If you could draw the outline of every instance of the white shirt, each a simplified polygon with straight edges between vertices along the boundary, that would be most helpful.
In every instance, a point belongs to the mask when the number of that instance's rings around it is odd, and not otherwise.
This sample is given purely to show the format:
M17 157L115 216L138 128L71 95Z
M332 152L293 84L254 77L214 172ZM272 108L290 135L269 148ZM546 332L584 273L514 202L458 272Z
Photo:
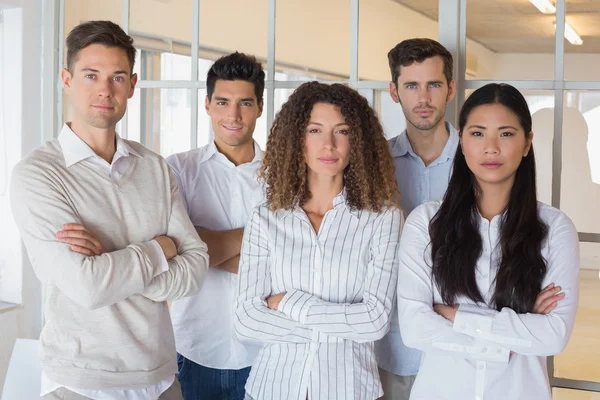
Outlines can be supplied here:
M243 228L247 221L249 213L263 198L262 186L257 179L262 159L262 151L255 142L255 158L250 162L236 166L217 150L216 145L212 142L203 147L168 157L167 162L173 167L188 214L194 226L217 231ZM177 351L185 357L196 363L210 368L238 370L252 365L261 345L255 341L242 341L235 335L233 325L233 305L238 275L210 267L201 290L198 295L174 301L171 308L171 315L174 329Z
M78 163L84 163L95 170L116 181L127 171L133 156L138 157L141 156L116 134L116 151L110 164L105 160L97 155L89 146L72 131L69 125L65 123L59 135L58 140L63 152L67 168ZM70 391L94 400L155 400L173 384L175 376L171 376L155 385L142 389L118 390L92 390L67 387L52 381L42 371L41 388L41 397L62 387ZM152 241L154 251L157 259L161 259L161 268L158 274L169 270L168 263L158 242ZM68 223L72 221L64 221Z
M557 307L547 315L527 313L519 314L506 307L498 311L460 296L457 300L459 307L453 324L434 312L432 306L443 303L436 284L432 282L429 224L442 202L431 202L416 208L406 220L400 250L400 266L398 284L398 306L401 330L405 343L424 352L421 366L411 393L411 400L506 400L551 400L551 393L547 373L546 356L558 354L564 349L571 334L577 309L579 289L579 245L577 232L571 220L559 210L538 202L538 210L541 220L549 226L548 236L542 245L542 255L547 263L547 271L541 287L554 283L562 288L566 298L559 301ZM476 280L486 304L490 304L495 286L495 279L501 256L501 248L499 241L501 216L496 216L490 222L480 216L480 232L483 243L482 253L477 263Z
M333 209L326 212L317 235L306 214L300 207L271 213L266 204L255 208L250 217L244 235L241 257L235 327L239 335L260 340L264 343L247 381L246 392L256 400L305 400L308 392L311 400L351 399L372 400L382 395L373 343L387 332L394 301L398 262L398 249L403 219L401 209L388 209L379 214L363 210L352 210L346 205L345 196L341 193L333 199ZM268 309L265 298L286 291L276 311Z
M426 166L423 161L413 150L406 131L388 141L395 166L395 175L401 195L401 207L408 215L416 207L426 201L441 200L446 192L459 142L458 132L451 124L446 122L445 126L450 135L439 157L431 163ZM395 309L392 315L390 330L384 338L377 342L375 346L378 363L381 368L400 376L416 375L418 371L422 352L406 347L402 340L399 328L397 309Z

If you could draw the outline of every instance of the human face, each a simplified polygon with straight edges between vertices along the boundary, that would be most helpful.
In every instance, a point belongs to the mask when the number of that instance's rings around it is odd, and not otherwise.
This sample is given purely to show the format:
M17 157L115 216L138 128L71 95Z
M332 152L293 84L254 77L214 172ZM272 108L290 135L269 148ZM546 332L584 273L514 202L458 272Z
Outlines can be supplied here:
M126 110L127 100L132 97L137 79L136 75L130 75L131 68L126 52L122 49L115 47L107 47L101 44L92 44L82 49L77 55L72 71L63 68L62 75L65 91L70 97L73 109L73 123L80 127L85 126L90 128L114 130L117 123L123 116Z
M263 107L262 101L258 103L255 91L254 84L246 81L238 80L231 81L225 80L216 80L215 87L211 100L207 96L205 104L206 112L210 116L217 146L220 148L236 147L252 143L252 137L255 127L257 119L261 116Z
M522 160L530 151L533 133L525 133L516 114L508 108L500 104L490 104L476 107L469 114L464 130L461 134L461 146L468 166L475 176L480 186L487 184L506 184L512 187L517 170Z
M310 119L305 131L305 159L311 174L322 176L343 178L344 169L348 166L350 157L350 148L349 127L337 106L325 103L316 103L311 112Z
M446 104L453 99L455 92L455 82L453 81L448 84L445 76L443 59L437 55L418 63L414 63L408 66L401 66L398 82L390 82L390 93L393 101L400 104L406 119L410 125L421 131L429 131L444 123Z

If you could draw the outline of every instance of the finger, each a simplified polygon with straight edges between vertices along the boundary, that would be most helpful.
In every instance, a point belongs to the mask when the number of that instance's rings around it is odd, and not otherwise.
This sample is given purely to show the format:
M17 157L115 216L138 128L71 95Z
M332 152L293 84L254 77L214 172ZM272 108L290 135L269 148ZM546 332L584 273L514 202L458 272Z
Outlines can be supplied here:
M554 288L550 288L545 291L543 291L537 296L534 308L540 308L541 304L548 299L551 298L561 290L561 288L559 287L552 287Z
M553 302L540 313L544 315L545 315L549 314L552 310L556 308L558 304L558 302Z
M85 230L85 229L84 225L80 224L72 223L66 223L68 224L64 224L61 226L62 230Z
M554 295L543 302L539 308L543 310L555 303L556 303L564 298L564 293L560 293L555 295Z
M96 255L92 253L92 251L86 248L79 246L75 245L71 245L70 247L72 251L89 256L93 256Z
M541 292L543 292L554 287L554 283L552 283L548 284L545 288L543 288Z
M95 235L88 231L74 230L69 230L67 231L62 231L57 234L57 238L58 237L62 239L77 240L86 240L93 243L96 248L101 249L103 248L101 243L99 239Z
M97 255L101 252L101 249L97 247L94 243L84 239L69 238L69 239L60 240L71 245L75 245L79 247L85 248Z

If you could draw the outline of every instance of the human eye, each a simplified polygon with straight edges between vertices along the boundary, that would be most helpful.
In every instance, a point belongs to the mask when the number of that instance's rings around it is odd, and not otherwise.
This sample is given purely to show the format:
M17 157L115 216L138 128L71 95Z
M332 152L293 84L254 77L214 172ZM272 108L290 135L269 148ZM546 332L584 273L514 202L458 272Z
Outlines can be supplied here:
M500 136L503 137L509 137L514 136L514 133L513 133L509 131L505 131L507 132L502 132Z
M479 131L473 131L469 134L471 134L471 136L480 137L484 135Z

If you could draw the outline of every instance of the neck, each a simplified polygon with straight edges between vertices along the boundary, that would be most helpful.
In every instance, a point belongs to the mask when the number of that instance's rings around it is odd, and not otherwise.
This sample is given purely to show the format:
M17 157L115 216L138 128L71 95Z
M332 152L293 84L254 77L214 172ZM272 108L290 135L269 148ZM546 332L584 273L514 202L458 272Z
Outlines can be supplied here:
M420 130L409 123L407 125L407 136L413 150L422 160L426 166L436 160L441 154L449 138L449 133L445 125L444 120L443 120L430 130Z
M333 208L333 199L343 190L343 175L341 174L333 177L327 176L320 176L309 171L308 182L308 187L312 197L301 207L308 213L313 213L323 217L326 212Z
M74 119L69 125L72 131L88 145L97 155L105 160L110 164L116 151L116 131L114 126L104 129L92 127L82 123L78 119Z
M478 208L481 215L490 222L494 217L503 213L507 206L510 198L510 194L514 180L498 184L490 184L480 183L481 194L478 200Z
M255 155L254 142L251 140L241 145L237 146L231 146L224 143L219 142L215 140L215 144L219 152L223 155L236 166L250 162L254 159Z

